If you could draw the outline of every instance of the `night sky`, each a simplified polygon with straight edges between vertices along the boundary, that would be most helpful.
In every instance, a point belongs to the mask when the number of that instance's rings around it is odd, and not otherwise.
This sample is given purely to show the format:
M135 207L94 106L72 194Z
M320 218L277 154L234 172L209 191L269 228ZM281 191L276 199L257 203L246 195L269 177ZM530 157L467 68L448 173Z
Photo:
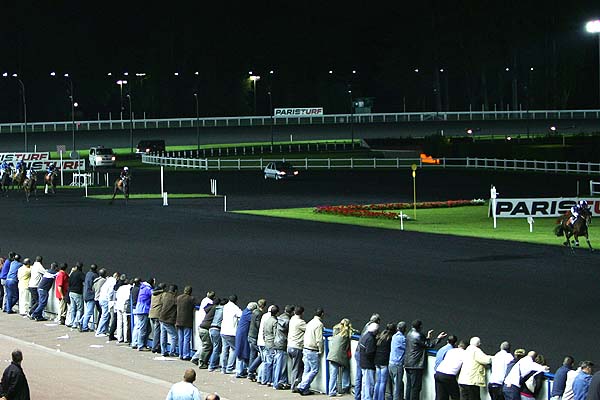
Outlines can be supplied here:
M130 94L136 117L145 111L148 117L195 117L194 93L199 93L200 116L252 115L254 111L252 83L248 78L249 70L262 77L257 83L257 115L269 115L268 90L272 93L273 107L323 106L326 113L347 113L350 109L349 88L353 97L373 97L373 112L431 111L481 109L511 109L598 108L598 38L585 32L584 25L590 19L600 17L600 4L596 1L551 1L371 2L299 2L265 1L237 3L179 2L91 2L7 0L0 5L0 73L18 73L25 86L29 121L70 119L70 82L62 75L69 72L73 85L78 119L118 117L122 96L115 82L129 72L123 95ZM22 120L19 83L14 79L0 79L0 123ZM122 110L128 119L129 107L125 100ZM140 71L147 75L135 78Z

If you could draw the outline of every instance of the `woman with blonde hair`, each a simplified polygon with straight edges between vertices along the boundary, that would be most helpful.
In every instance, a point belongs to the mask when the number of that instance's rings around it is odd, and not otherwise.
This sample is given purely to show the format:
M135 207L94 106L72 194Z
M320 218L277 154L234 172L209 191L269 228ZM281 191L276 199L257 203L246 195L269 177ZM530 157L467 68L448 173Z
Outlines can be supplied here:
M355 332L349 319L345 318L333 327L333 335L329 341L329 352L327 358L330 364L330 375L328 395L332 397L338 395L338 377L341 368L342 377L341 388L341 393L350 393L350 368L349 360L351 356L350 349L351 336Z

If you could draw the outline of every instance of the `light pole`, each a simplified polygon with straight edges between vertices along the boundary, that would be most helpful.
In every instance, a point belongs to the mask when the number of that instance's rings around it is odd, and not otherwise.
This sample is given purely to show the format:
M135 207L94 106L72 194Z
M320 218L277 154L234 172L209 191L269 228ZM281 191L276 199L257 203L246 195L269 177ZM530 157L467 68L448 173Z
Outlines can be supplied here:
M124 111L123 104L123 85L125 85L128 83L127 80L120 80L116 81L116 83L120 88L120 118L122 121L123 117L123 109Z
M199 120L199 104L198 95L199 94L195 93L193 95L195 99L196 119L196 123L197 143L197 148L198 158L199 156L199 152L200 146L199 142L200 142Z
M274 118L273 111L272 92L268 90L269 102L269 107L271 123L270 125L271 141L271 148L273 147L274 139Z
M598 46L599 52L598 54L599 66L598 77L599 75L598 88L598 96L599 106L600 104L600 20L596 19L596 20L589 21L586 25L586 31L593 34L597 34L598 38Z
M63 76L67 79L69 86L69 98L71 105L71 116L72 124L71 128L72 132L72 150L73 154L72 157L76 157L74 156L76 150L75 145L75 108L77 104L74 99L74 91L73 82L71 76L66 72Z
M129 126L130 134L130 153L134 154L133 153L133 119L132 106L132 102L130 94L127 94L126 96L128 100L129 105L130 123L130 128Z
M348 85L348 91L350 102L350 120L351 138L351 142L352 150L354 147L354 107L353 96L351 88L351 85Z
M257 109L256 111L257 105L256 85L256 83L259 79L260 81L260 76L256 75L253 75L252 71L249 72L250 78L250 79L253 83L253 87L254 107L254 115L257 115Z
M17 76L19 75L15 73L10 76L15 79L16 79L20 86L21 94L21 98L23 110L23 127L22 129L24 134L24 138L25 152L29 151L28 150L28 146L27 125L27 113L26 102L25 87L23 81ZM6 72L1 75L5 78L8 78L10 75Z

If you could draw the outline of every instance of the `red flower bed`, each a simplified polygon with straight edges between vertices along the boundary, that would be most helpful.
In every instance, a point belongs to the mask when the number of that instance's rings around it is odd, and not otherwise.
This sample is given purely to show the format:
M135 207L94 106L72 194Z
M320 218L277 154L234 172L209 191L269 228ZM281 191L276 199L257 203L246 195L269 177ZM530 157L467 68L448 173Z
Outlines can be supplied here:
M373 218L392 219L396 219L400 218L400 214L391 210L413 209L413 203L387 203L385 204L355 205L325 206L319 206L314 209L314 213L319 213L346 216L351 216ZM484 200L450 200L438 202L424 202L416 203L417 208L421 209L434 208L444 208L477 205L483 204Z

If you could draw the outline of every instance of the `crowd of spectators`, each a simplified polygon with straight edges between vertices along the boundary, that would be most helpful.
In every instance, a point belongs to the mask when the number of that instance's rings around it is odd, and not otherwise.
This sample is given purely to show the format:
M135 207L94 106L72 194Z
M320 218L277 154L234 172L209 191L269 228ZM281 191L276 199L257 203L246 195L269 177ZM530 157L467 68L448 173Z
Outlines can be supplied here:
M46 269L40 256L34 261L11 252L5 260L0 259L0 302L5 313L18 313L35 321L48 320L45 311L52 288L59 306L56 322L119 343L127 344L135 351L147 351L191 362L202 370L227 374L278 390L290 390L301 395L311 394L311 384L319 372L320 358L324 353L324 309L319 307L306 318L304 308L299 305L269 305L265 299L252 300L241 309L237 296L218 297L214 291L208 291L203 298L196 297L187 285L180 294L177 285L158 283L153 279L129 278L124 274L91 265L86 273L82 263L77 263L67 273L68 265L53 263ZM486 387L492 400L524 400L536 397L543 385L544 373L549 370L542 355L522 349L512 351L509 342L503 342L495 356L484 354L478 336L465 341L444 332L424 331L421 320L382 324L379 314L374 314L359 332L346 317L334 326L327 356L329 367L328 395L333 397L351 394L350 360L352 335L359 335L359 343L355 355L354 398L365 400L419 400L429 349L434 349L445 339L445 345L438 350L434 366L435 400L480 400L481 390ZM600 371L592 377L594 364L583 360L576 371L574 358L567 356L555 375L551 400L600 400ZM190 391L196 376L194 369L188 369L182 382L173 386L168 398L176 399L175 394ZM199 307L197 318L200 343L192 352L194 315Z

